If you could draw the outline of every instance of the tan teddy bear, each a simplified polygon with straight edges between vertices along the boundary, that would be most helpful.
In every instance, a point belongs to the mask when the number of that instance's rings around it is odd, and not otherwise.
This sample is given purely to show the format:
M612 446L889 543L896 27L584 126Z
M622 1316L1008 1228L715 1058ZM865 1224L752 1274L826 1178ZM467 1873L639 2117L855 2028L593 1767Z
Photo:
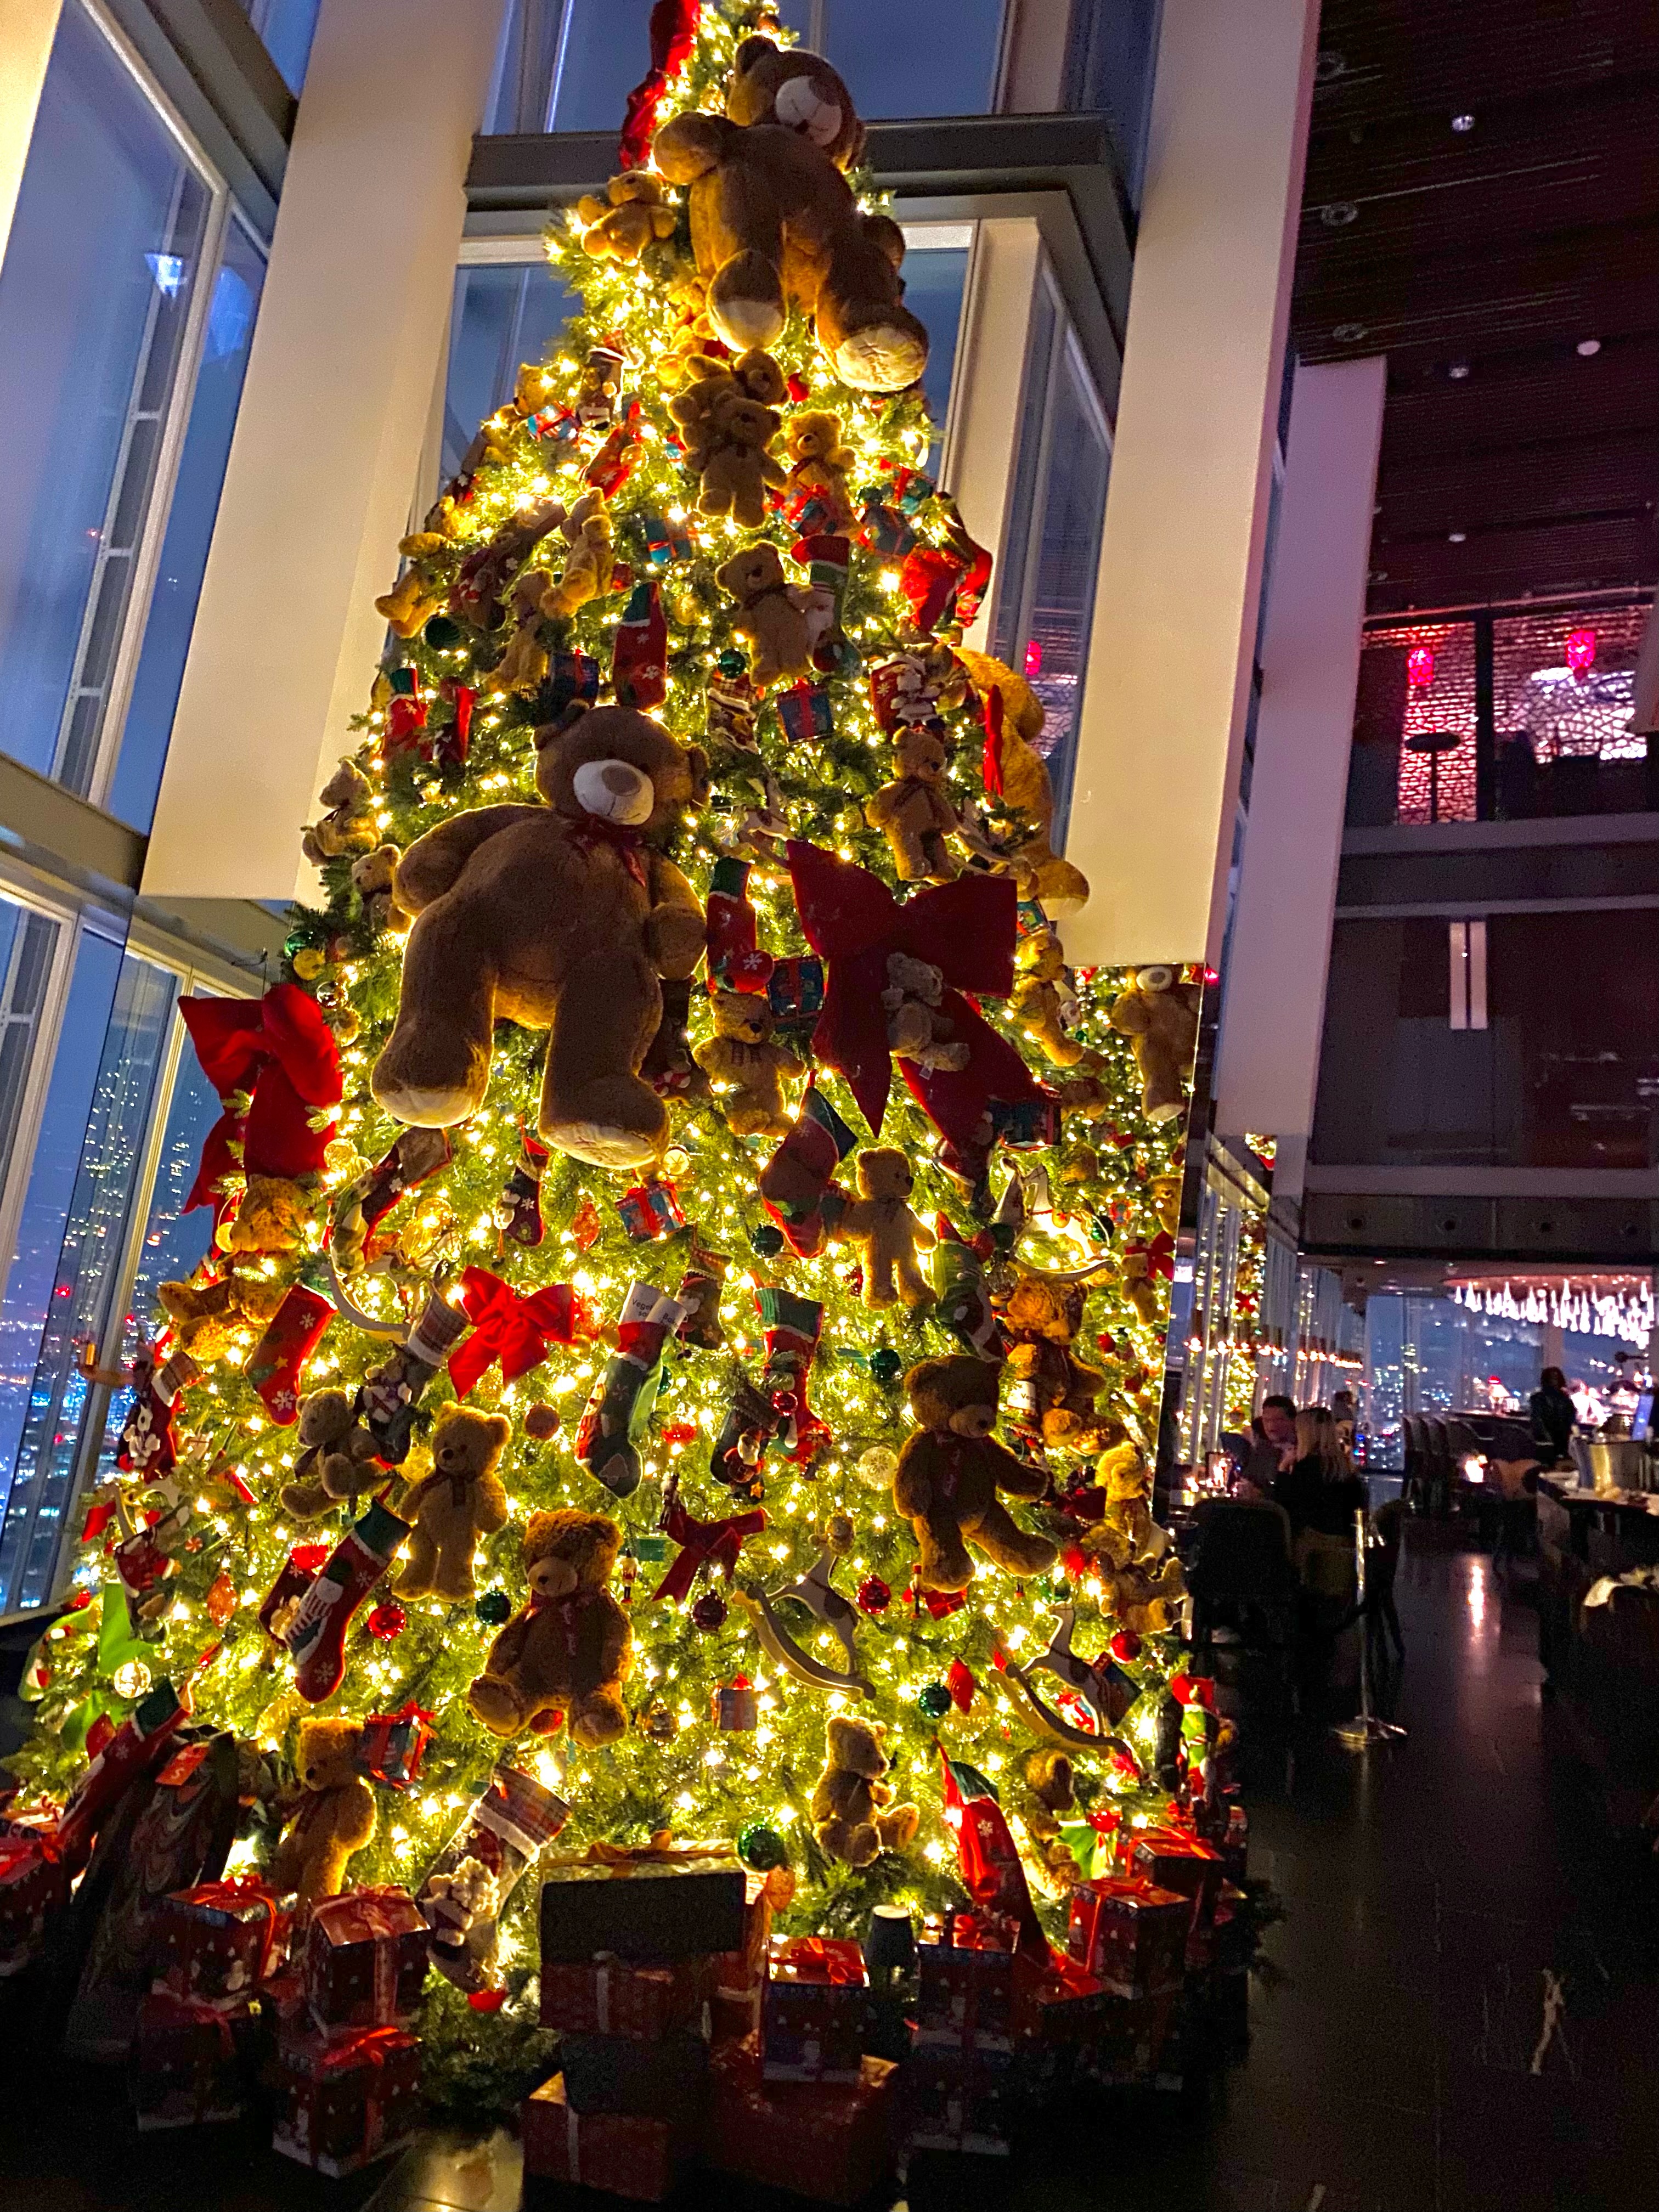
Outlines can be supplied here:
M782 485L786 474L769 448L782 423L778 412L733 387L717 396L707 425L708 441L698 447L696 465L700 472L699 511L713 517L732 516L746 529L757 529L765 519L766 487Z
M1091 1547L1118 1568L1135 1563L1162 1546L1155 1546L1155 1527L1150 1506L1153 1479L1138 1445L1127 1440L1103 1452L1096 1466L1096 1484L1106 1492L1106 1504L1101 1517L1089 1530Z
M222 1248L233 1255L288 1254L300 1249L306 1241L306 1228L313 1215L313 1202L303 1184L288 1178L251 1173L234 1213L219 1232Z
M1045 1869L1057 1887L1070 1889L1080 1878L1077 1862L1060 1834L1061 1818L1077 1811L1073 1761L1062 1750L1042 1748L1030 1753L1023 1765L1023 1788L1017 1791L1018 1810Z
M511 1737L562 1707L574 1742L591 1749L621 1737L629 1724L620 1690L631 1658L631 1632L627 1615L607 1586L620 1549L622 1533L616 1521L582 1510L563 1509L532 1514L524 1535L523 1555L532 1593L530 1602L495 1638L481 1674L468 1691L468 1703L477 1719L498 1737Z
M739 604L732 627L751 644L750 678L758 690L777 683L799 681L809 674L811 665L811 633L806 610L810 595L806 587L788 586L776 546L763 542L737 553L716 572L716 580Z
M568 618L589 601L608 590L614 555L614 528L602 493L593 489L584 494L559 526L570 548L560 579L542 590L538 611L550 619Z
M793 1053L773 1040L774 1018L768 998L759 994L721 990L714 998L714 1034L694 1048L693 1059L715 1085L727 1125L736 1135L786 1137L794 1122L784 1095L784 1084L805 1077L806 1065Z
M901 728L893 744L897 776L874 793L863 807L867 823L886 834L900 882L950 883L959 872L945 838L960 826L943 786L947 755L942 740L927 726L917 725Z
M1071 1347L1081 1326L1086 1297L1085 1286L1055 1280L1037 1270L1021 1267L993 1295L998 1317L1009 1344L1008 1369L1016 1388L1010 1404L1021 1423L1047 1445L1075 1452L1097 1449L1102 1439L1095 1401L1105 1382L1104 1374L1077 1359Z
M817 496L828 511L827 527L837 532L850 529L855 513L847 489L847 472L857 464L854 450L842 444L840 418L831 412L807 410L798 413L790 421L786 437L786 452L791 465L788 481L793 489Z
M881 1850L903 1850L914 1839L919 1826L920 1812L913 1803L893 1804L894 1790L882 1780L890 1765L882 1747L883 1727L842 1714L832 1714L826 1723L826 1763L814 1790L811 1810L817 1842L829 1856L858 1869L869 1864Z
M1021 896L1041 903L1050 918L1060 919L1080 910L1087 902L1091 886L1081 871L1051 849L1054 804L1048 766L1037 747L1044 726L1045 711L1025 678L1000 661L959 647L956 654L982 702L994 689L1000 694L1002 710L1000 747L1001 805L1034 825L1014 847L1010 858Z
M857 1243L862 1252L863 1302L872 1308L888 1308L897 1299L912 1309L933 1302L934 1293L917 1266L917 1250L931 1250L938 1241L934 1232L906 1203L914 1188L914 1174L906 1155L893 1147L875 1147L861 1151L856 1162L857 1198L847 1200L833 1231L836 1238Z
M905 1385L918 1427L902 1449L893 1488L895 1508L910 1522L920 1547L915 1581L925 1590L966 1589L975 1571L969 1544L1009 1572L1028 1576L1046 1572L1059 1554L1054 1542L1021 1528L1000 1500L999 1491L1025 1499L1039 1498L1047 1487L1047 1476L1015 1457L990 1434L998 1417L999 1365L970 1355L958 1354L923 1361L906 1376Z
M399 1516L413 1524L407 1543L407 1562L394 1587L399 1598L434 1596L448 1604L469 1601L476 1595L472 1562L477 1540L505 1526L508 1513L507 1498L495 1469L513 1431L504 1416L485 1416L456 1405L441 1416L431 1437L431 1471L405 1490L398 1507Z
M406 641L416 636L442 607L446 595L444 586L432 584L419 564L407 567L391 592L377 598L374 605L397 636ZM446 542L441 538L429 550L439 550ZM418 533L422 539L438 533Z
M351 881L362 902L366 922L377 933L408 922L397 907L394 893L395 869L402 852L395 844L386 843L360 857L352 865Z
M953 1036L954 1024L940 1012L945 983L942 969L901 951L890 952L885 967L889 982L881 993L882 1004L888 1015L888 1040L890 1050L930 1073L961 1071L969 1063L969 1047Z
M1019 973L1010 1002L1012 1014L1039 1044L1051 1064L1066 1067L1076 1066L1085 1057L1085 1048L1070 1036L1064 1026L1066 1006L1072 1005L1063 951L1058 938L1050 931L1040 931L1024 939L1018 950Z
M675 210L665 203L662 179L647 170L626 171L609 180L605 199L591 194L583 195L577 203L577 212L586 227L581 240L584 251L592 258L635 262L652 240L670 238L676 226Z
M1147 1193L1161 1229L1172 1237L1179 1234L1184 1172L1177 1169L1153 1175L1148 1178Z
M193 1280L163 1283L157 1292L158 1301L169 1322L179 1347L204 1366L216 1364L240 1339L250 1344L272 1319L285 1294L285 1286L260 1277L247 1277L228 1269L221 1279L203 1284Z
M377 1820L374 1796L355 1763L363 1732L361 1723L344 1718L313 1717L301 1721L296 1762L300 1793L268 1871L269 1884L279 1897L294 1892L302 1905L341 1893L349 1858L373 1841Z
M289 1480L278 1492L279 1503L289 1516L305 1522L315 1518L343 1502L354 1510L359 1492L373 1486L380 1474L374 1437L358 1421L354 1397L341 1389L326 1389L307 1394L300 1402L297 1434L300 1449Z
M305 829L301 840L303 856L315 866L374 847L379 834L373 813L373 791L368 779L352 761L343 759L319 793L319 803L325 811L316 823Z
M1182 1109L1185 1083L1191 1069L1197 1042L1200 994L1197 988L1179 982L1176 969L1162 964L1142 968L1108 1010L1111 1028L1133 1039L1135 1059L1142 1081L1142 1113L1155 1124L1176 1116Z

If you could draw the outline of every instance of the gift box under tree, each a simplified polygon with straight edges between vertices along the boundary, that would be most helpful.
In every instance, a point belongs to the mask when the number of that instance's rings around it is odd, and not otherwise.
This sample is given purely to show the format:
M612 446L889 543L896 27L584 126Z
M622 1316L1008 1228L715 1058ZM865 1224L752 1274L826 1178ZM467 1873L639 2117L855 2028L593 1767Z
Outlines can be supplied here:
M329 2034L315 2031L283 2035L277 2053L277 2108L273 2148L325 2174L337 2177L352 2172L400 2148L414 2137L421 2124L419 2039L404 2029L385 2027Z
M1070 1957L1096 1978L1110 1996L1131 2000L1180 1989L1193 1913L1193 1899L1139 1879L1109 1878L1079 1885L1072 1893L1067 1947Z
M756 2038L715 2049L711 2059L702 2156L708 2169L832 2204L854 2204L867 2195L892 2165L902 2116L899 2098L900 2069L890 2061L866 2057L853 2082L765 2082Z
M161 1910L153 1960L156 1988L229 2011L240 2010L284 1958L290 1923L271 1892L256 1878L241 1877L202 1885L169 1895Z
M1130 1869L1134 1875L1191 1899L1193 1929L1207 1929L1212 1921L1223 1872L1221 1854L1187 1828L1165 1827L1136 1832Z
M944 2149L982 2155L1008 2154L1016 2103L1014 2054L1008 2049L981 2048L966 2051L956 2045L941 2044L924 2048L918 2044L905 2068L906 2141L912 2149Z
M66 1904L69 1893L69 1873L50 1835L15 1833L0 1838L0 1979L19 1972L40 1953L50 1921Z
M664 2037L695 2021L710 1990L711 1962L702 1960L679 1960L657 1964L642 1964L605 1955L584 1961L544 1961L540 1972L540 2014L543 2026L571 2033L639 2038L648 2041Z
M129 2094L140 2132L234 2120L246 2109L251 2071L249 2041L252 2023L246 2009L236 2015L203 2000L159 1989L141 1999L129 2063Z
M963 2051L1012 2051L1015 2036L1015 1957L1018 1930L1016 1923L1000 1915L960 1913L927 1920L917 1944L918 1995L915 2043L917 2049L955 2046Z
M642 2116L608 2112L578 2113L567 2101L563 2075L556 2075L527 2098L520 2108L520 2130L525 2174L598 2190L638 2202L661 2203L673 2191L696 2148L693 2130L683 2123Z
M574 2112L621 2113L670 2120L691 2120L705 2097L708 2047L699 2031L678 2031L653 2042L623 2035L565 2034L560 2050L567 2102Z
M812 1937L772 1942L761 1995L763 2076L767 2082L811 2081L853 2083L860 2078L868 1996L867 1972L860 1947L852 1942Z
M605 1855L551 1864L539 1900L541 1954L544 1962L588 1961L605 1952L629 1960L653 1962L739 1950L746 1940L746 1888L744 1870L733 1856L712 1846L665 1845L627 1851L613 1847L598 1847Z
M319 2027L331 2030L389 2026L410 2020L418 2008L428 1965L427 1925L418 1908L404 1890L391 1887L354 1890L317 1905L307 1932L304 1963L306 1997L312 2017Z

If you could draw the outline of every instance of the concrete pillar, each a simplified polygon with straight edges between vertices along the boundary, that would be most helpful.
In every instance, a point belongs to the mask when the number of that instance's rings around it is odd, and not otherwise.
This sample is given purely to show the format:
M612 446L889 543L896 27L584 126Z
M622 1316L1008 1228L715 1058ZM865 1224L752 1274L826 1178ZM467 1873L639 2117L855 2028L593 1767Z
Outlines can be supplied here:
M274 899L291 896L301 877L297 834L366 700L386 631L372 602L392 585L417 477L422 436L442 353L465 210L465 177L489 82L503 0L401 0L392 27L382 0L324 0L285 176L267 279L149 852L143 893Z
M0 261L3 258L36 118L41 91L61 9L62 0L0 0Z
M1241 874L1228 959L1216 1082L1218 1134L1268 1133L1304 1156L1312 1125L1365 598L1386 374L1385 360L1378 357L1297 371L1293 392L1285 477L1262 643L1263 677Z
M1312 79L1318 0L1164 0L1119 406L1085 685L1067 854L1091 879L1091 903L1065 927L1067 956L1080 963L1186 961L1218 957L1239 763L1250 676Z

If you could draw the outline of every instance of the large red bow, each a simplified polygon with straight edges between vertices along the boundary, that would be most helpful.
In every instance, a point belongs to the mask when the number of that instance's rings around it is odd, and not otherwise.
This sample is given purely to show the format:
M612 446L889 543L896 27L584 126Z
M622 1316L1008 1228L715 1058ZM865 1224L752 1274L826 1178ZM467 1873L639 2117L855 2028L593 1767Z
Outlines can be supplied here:
M1142 1258L1146 1261L1148 1278L1163 1277L1172 1283L1174 1279L1175 1241L1167 1231L1161 1231L1149 1242L1131 1242L1124 1247L1124 1258Z
M624 122L618 150L619 165L626 171L642 167L648 158L657 112L669 79L678 74L692 52L700 10L699 0L656 0L648 23L651 66L646 76L627 97Z
M313 1127L312 1112L337 1105L343 1091L337 1042L315 1000L295 984L282 982L257 1001L216 998L184 998L179 1005L204 1073L222 1100L240 1091L252 1094L245 1116L228 1109L205 1139L197 1178L184 1210L219 1202L216 1185L239 1166L246 1173L291 1179L320 1172L334 1124ZM242 1152L239 1163L231 1147L239 1142Z
M946 985L938 1011L954 1039L969 1047L966 1067L929 1073L908 1060L900 1062L908 1086L949 1142L962 1148L986 1143L985 1112L991 1098L1013 1104L1042 1096L1019 1052L989 1027L964 993L1006 998L1013 986L1017 892L1012 878L975 875L921 890L902 904L872 873L809 843L791 840L787 852L798 910L809 945L829 963L825 1000L812 1041L817 1058L843 1075L873 1133L880 1132L893 1066L882 999L890 953L902 952L940 969Z
M541 1364L553 1344L568 1345L592 1332L592 1315L585 1299L569 1285L553 1284L527 1295L516 1292L503 1279L482 1267L468 1267L462 1276L462 1307L475 1328L450 1357L448 1371L458 1395L465 1397L489 1367L499 1359L503 1383L509 1383Z
M701 1521L690 1515L677 1498L669 1506L662 1523L665 1534L683 1547L652 1599L678 1601L690 1592L699 1569L704 1565L722 1569L729 1580L734 1570L744 1539L762 1532L767 1525L766 1513L761 1509L712 1521Z

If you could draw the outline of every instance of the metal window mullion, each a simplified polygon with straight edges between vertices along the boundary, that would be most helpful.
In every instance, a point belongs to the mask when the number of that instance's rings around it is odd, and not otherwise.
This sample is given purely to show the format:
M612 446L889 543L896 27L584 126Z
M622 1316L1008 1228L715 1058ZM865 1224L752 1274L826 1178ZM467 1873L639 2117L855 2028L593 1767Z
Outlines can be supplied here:
M1045 256L1039 268L1039 283L1047 288L1054 317L1047 360L1042 366L1043 396L1031 507L1021 563L1019 598L1012 637L1022 673L1035 606L1041 545L1050 492L1048 478L1056 406L1058 373L1068 319Z
M972 329L971 312L978 284L982 281L984 225L975 219L971 225L972 233L960 300L952 354L952 371L944 422L939 428L940 454L938 474L940 488L948 493L954 489L970 374L964 338Z
M0 1305L3 1304L16 1252L18 1231L43 1120L63 1017L84 925L81 916L37 905L34 908L56 922L57 933L44 989L28 1072L24 1080L15 1134L0 1192Z

